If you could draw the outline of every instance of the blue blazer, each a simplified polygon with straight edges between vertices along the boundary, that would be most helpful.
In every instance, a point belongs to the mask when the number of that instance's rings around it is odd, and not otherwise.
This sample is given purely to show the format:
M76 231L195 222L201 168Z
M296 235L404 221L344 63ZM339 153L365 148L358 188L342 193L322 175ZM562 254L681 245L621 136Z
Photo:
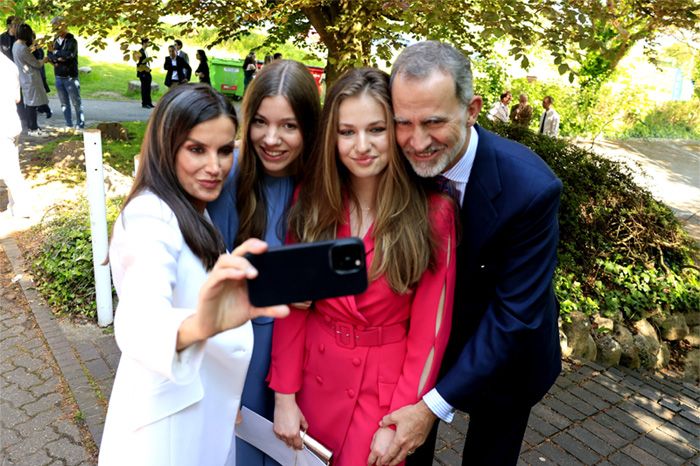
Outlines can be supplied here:
M441 396L454 407L467 412L496 403L503 407L533 405L542 398L560 373L561 367L558 327L558 305L553 290L552 279L557 260L558 228L557 216L562 184L540 157L522 145L500 137L477 126L479 138L477 152L460 213L462 236L457 252L457 279L451 336L442 367L442 375L436 387Z

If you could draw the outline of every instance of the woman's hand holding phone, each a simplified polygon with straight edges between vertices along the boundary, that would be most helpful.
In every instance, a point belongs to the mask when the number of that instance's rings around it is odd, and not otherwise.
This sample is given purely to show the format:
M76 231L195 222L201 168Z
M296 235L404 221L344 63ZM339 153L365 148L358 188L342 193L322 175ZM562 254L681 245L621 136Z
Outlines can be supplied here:
M290 311L287 305L281 305L257 308L249 303L246 280L257 277L258 272L244 256L246 253L259 254L267 250L267 244L261 240L249 239L243 243L230 254L224 254L219 258L200 291L196 313L183 321L178 332L177 349L181 350L198 341L202 341L223 331L238 327L249 320L262 316L278 318L286 317Z

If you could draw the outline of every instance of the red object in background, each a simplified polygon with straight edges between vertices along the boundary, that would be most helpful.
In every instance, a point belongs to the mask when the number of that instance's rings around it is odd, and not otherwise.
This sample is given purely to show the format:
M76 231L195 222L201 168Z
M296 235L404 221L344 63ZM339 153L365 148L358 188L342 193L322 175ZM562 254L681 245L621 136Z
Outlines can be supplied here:
M319 94L323 93L322 92L322 79L324 72L324 68L311 66L307 66L307 68L312 75L315 81L318 88Z

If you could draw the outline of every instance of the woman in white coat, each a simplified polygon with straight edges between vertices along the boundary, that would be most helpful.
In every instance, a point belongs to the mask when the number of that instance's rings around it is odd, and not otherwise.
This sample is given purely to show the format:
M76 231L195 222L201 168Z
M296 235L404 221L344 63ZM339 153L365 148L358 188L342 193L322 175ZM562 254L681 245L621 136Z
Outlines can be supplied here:
M99 465L188 466L223 465L229 453L238 407L253 344L253 335L249 319L260 316L282 317L289 311L285 306L262 309L253 308L248 302L245 279L254 278L257 273L243 256L247 252L260 253L267 245L259 240L248 240L230 254L226 254L221 236L211 222L205 209L206 203L216 199L231 167L237 121L233 106L208 85L187 85L174 88L162 98L152 114L142 146L139 168L133 187L115 224L110 250L110 260L119 301L115 317L115 336L122 353L109 405L99 458Z

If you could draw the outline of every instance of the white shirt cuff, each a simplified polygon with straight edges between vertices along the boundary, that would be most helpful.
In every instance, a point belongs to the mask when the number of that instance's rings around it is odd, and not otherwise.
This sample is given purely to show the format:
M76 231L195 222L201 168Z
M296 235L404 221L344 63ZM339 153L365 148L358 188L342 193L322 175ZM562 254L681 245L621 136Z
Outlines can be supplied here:
M423 400L431 411L440 419L447 423L451 423L454 417L455 409L440 395L436 389L433 389L423 396Z

